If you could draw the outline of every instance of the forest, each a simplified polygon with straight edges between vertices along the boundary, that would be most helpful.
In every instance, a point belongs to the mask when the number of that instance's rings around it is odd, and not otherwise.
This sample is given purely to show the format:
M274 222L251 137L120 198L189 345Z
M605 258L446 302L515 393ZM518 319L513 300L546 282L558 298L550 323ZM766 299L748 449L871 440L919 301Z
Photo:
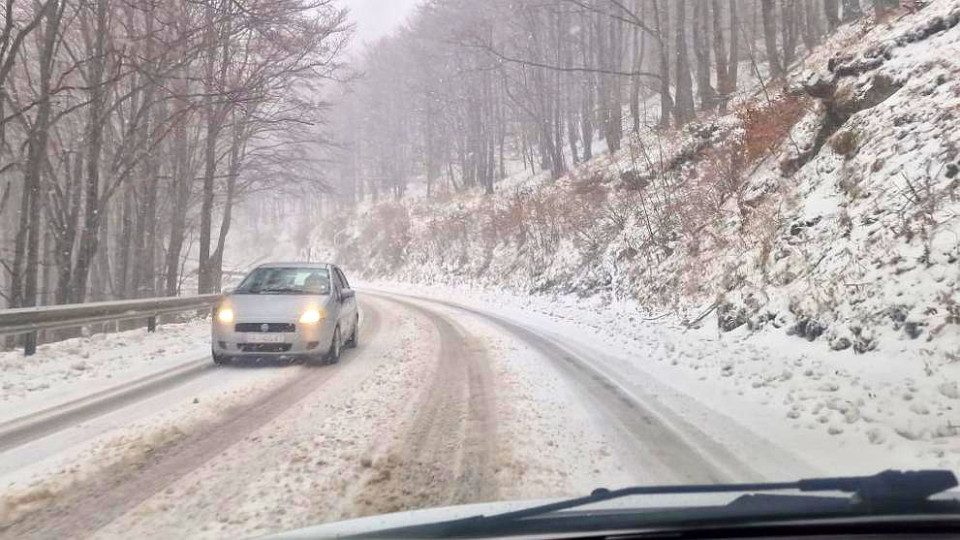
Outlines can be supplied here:
M492 194L501 180L520 170L558 178L600 153L614 153L643 130L669 133L726 110L748 94L783 89L787 71L842 24L898 7L897 0L558 0L426 0L401 29L351 58L344 52L351 37L349 4L328 0L4 0L0 38L0 308L220 291L230 228L269 206L273 222L296 221L296 213L384 198L401 199L412 186L431 197L470 190Z
M476 188L492 194L496 183L510 174L513 162L530 172L547 171L554 180L601 151L618 152L630 136L652 127L663 130L680 129L696 119L726 112L732 100L759 89L772 93L783 85L787 68L804 61L804 55L843 24L899 7L897 0L798 0L498 0L475 2L468 0L432 0L424 4L405 29L369 47L361 63L363 75L346 93L336 112L335 125L342 141L337 182L342 199L348 201L385 196L402 197L410 184L423 184L429 197L437 187L454 192Z
M0 22L0 308L175 295L190 281L201 293L219 290L225 245L238 203L260 192L282 193L291 198L324 190L319 149L324 145L322 83L336 79L350 31L346 10L332 0L5 0Z

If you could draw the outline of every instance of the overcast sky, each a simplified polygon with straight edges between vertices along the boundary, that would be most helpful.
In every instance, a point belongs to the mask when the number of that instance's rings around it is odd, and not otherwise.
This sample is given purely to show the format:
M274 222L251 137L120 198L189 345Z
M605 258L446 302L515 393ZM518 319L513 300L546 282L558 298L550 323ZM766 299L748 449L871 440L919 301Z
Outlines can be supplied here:
M353 45L355 51L365 42L369 42L389 33L404 22L407 17L420 0L342 0L344 6L350 10L350 19L356 23L357 34Z

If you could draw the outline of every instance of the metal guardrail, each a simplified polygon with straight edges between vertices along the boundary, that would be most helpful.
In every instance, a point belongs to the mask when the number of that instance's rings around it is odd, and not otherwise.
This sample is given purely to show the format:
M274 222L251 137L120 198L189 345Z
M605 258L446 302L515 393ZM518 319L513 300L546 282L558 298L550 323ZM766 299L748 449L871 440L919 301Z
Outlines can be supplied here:
M26 357L36 353L37 332L41 330L82 327L89 324L136 319L146 319L148 332L155 332L158 315L212 308L222 299L222 295L213 294L189 297L179 297L159 298L24 308L0 310L0 335L14 335L25 334L24 350Z

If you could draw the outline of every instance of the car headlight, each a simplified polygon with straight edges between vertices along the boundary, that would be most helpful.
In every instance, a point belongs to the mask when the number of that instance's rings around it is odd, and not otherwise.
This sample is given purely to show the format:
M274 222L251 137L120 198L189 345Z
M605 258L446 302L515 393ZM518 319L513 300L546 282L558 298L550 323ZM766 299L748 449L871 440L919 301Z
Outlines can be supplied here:
M320 311L315 309L309 309L302 314L299 320L300 323L307 324L315 324L324 318L324 314Z
M217 317L220 322L225 323L231 323L235 320L235 315L233 310L229 308L221 308L218 312Z

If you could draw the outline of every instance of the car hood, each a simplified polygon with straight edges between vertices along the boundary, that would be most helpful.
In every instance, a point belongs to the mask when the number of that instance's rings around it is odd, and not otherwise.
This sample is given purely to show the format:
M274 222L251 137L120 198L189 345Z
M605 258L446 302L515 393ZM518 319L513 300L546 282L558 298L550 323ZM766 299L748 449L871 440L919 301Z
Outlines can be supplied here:
M331 301L331 297L327 295L260 294L230 294L224 301L221 307L228 307L234 311L236 322L285 322L296 321L303 312L309 309L329 309Z
M264 537L268 539L297 539L338 538L348 536L361 536L395 528L430 524L436 522L509 512L560 501L565 499L548 499L474 504L433 508L380 515L313 526ZM736 498L737 494L697 494L695 495L663 495L644 499L632 497L607 501L577 508L576 511L593 510L622 510L642 508L688 507L706 505L724 505ZM549 538L557 538L555 533Z

